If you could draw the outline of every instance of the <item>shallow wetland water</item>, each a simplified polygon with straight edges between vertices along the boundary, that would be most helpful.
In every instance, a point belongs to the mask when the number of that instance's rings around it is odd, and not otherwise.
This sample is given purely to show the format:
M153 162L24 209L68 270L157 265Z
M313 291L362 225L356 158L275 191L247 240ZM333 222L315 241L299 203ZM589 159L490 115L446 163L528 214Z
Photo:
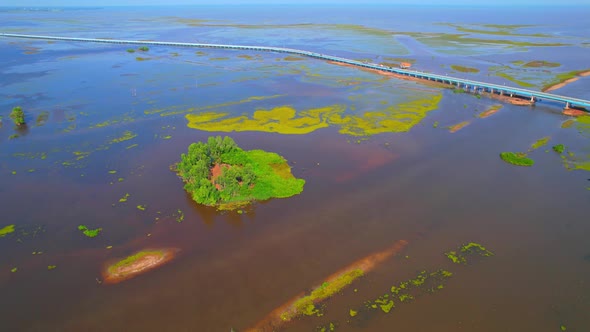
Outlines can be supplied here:
M574 168L590 161L587 121L581 119L562 129L565 117L558 105L515 106L495 100L308 59L293 61L280 54L203 50L156 47L132 53L122 46L0 39L1 102L0 164L2 227L15 224L15 230L0 237L1 331L226 331L251 329L278 306L318 286L333 273L403 240L406 247L316 307L322 315L301 316L282 326L282 331L329 331L332 323L336 331L560 331L590 330L589 198L590 172ZM246 14L212 7L201 13L187 11L186 18L209 19L209 23L179 20L176 10L132 12L111 8L113 17L124 18L129 30L120 32L99 23L104 12L89 10L62 13L0 12L11 32L38 33L48 27L47 34L248 44L263 34L265 44L310 49L353 58L380 58L385 48L391 57L412 57L442 74L454 65L478 68L480 73L461 73L475 79L496 81L491 56L462 54L450 62L449 25L438 25L429 11L430 29L444 35L427 42L423 31L405 35L404 43L376 46L389 36L386 31L406 31L374 11L376 25L346 26L344 8L328 23L304 25L308 13L298 8L288 22L275 22L267 11ZM237 212L220 212L194 203L183 189L181 180L169 168L192 143L214 135L229 135L243 148L276 152L287 159L294 175L307 181L301 195L258 203ZM176 257L161 267L117 284L106 284L100 275L105 265L141 250L175 248ZM396 301L394 308L369 307L402 282L441 269L453 273L435 292L416 290L413 300ZM472 241L483 245L495 254L469 259L469 264L455 264L444 255ZM509 62L536 56L535 50L525 52L516 45L483 47ZM584 69L580 59L561 58L556 46L544 46L547 61L564 63L563 71ZM503 151L526 152L536 162L531 168L505 164L498 155ZM555 91L588 99L588 76ZM17 104L24 108L28 129L16 130L7 114ZM288 25L267 30L256 27L257 15L271 23ZM83 236L77 225L103 230L94 238ZM549 136L549 144L530 151L532 143ZM425 63L434 54L448 54L435 59L449 68ZM551 149L556 144L567 146L562 158ZM479 115L500 103L502 108L484 118ZM450 128L465 121L470 123L451 134ZM547 73L532 82L540 89ZM417 54L404 45L421 44ZM33 26L23 27L21 22L38 19ZM571 44L582 38L572 33ZM347 49L352 40L362 44ZM74 17L80 29L72 31Z

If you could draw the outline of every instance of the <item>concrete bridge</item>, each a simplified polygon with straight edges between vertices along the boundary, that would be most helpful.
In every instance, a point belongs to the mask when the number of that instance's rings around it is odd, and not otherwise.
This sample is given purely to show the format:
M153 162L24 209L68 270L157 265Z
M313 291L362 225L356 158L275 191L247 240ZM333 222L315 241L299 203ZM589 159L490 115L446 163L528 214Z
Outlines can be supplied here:
M18 34L0 33L0 37L19 38L80 42L86 42L116 44L162 46L226 49L271 52L294 54L314 58L342 63L360 67L395 73L400 75L437 82L451 85L474 92L487 92L493 94L517 97L529 99L533 103L539 101L549 101L562 104L566 107L580 107L590 110L590 100L586 100L536 91L488 83L442 75L422 72L414 70L390 67L372 63L366 63L354 60L307 51L289 48L261 46L257 46L222 44L193 43L179 42L147 41L65 37Z

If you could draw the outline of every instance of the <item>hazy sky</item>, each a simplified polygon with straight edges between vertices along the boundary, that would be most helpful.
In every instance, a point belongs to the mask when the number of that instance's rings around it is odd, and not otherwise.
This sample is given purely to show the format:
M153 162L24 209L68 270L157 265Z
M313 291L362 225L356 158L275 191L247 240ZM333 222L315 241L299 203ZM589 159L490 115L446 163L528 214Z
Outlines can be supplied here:
M301 4L316 4L320 3L327 4L355 4L359 3L366 4L370 3L377 4L407 4L416 3L415 1L407 0L240 0L135 0L107 0L97 1L61 0L1 0L0 6L15 6L22 7L26 6L37 7L60 6L102 6L125 5L169 5L174 4L179 5L196 4L251 4L255 3L284 4L290 3ZM535 6L544 5L576 5L589 4L589 0L562 0L558 1L552 0L495 0L491 1L471 0L423 0L418 3L423 4L458 5L531 5Z

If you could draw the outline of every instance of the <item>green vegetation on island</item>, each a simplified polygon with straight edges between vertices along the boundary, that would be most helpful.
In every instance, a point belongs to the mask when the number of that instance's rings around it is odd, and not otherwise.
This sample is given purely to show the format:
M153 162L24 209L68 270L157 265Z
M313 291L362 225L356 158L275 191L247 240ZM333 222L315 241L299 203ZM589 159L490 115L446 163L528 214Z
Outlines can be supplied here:
M145 52L149 51L149 48L147 46L144 46L137 48L141 51Z
M294 178L286 160L278 154L257 150L244 151L229 137L210 137L206 143L201 142L190 144L187 154L181 154L181 161L172 166L185 183L184 188L197 203L231 210L248 204L256 200L260 201L272 198L283 198L293 196L302 192L306 180Z
M562 154L564 152L565 148L566 147L562 144L558 144L552 147L552 149L556 152L560 154Z
M518 152L501 152L500 155L501 159L508 163L519 166L531 166L534 164L534 160L528 158L526 153Z
M98 228L93 230L89 229L87 226L83 225L79 225L78 228L85 236L93 238L94 237L98 236L98 235L102 230L102 228Z
M20 106L18 106L13 108L10 114L10 118L12 118L15 124L15 125L20 126L27 124L25 123L24 112Z

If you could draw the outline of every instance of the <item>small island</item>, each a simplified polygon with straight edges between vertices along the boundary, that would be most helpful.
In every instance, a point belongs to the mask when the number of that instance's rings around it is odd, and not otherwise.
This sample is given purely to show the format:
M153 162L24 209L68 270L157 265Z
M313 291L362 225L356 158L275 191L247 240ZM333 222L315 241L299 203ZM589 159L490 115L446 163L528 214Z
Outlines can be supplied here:
M517 166L533 166L534 162L535 161L529 158L528 158L526 153L518 152L501 152L500 155L501 159L506 162Z
M131 278L160 266L172 260L178 250L176 249L158 249L156 250L148 250L140 251L114 263L106 267L103 272L103 278L105 283L110 284L117 283Z
M10 118L12 118L16 126L21 127L25 126L26 125L24 113L21 107L19 106L13 108L10 114Z
M302 192L305 180L296 178L292 175L290 167L285 159L278 154L259 150L244 151L229 137L218 137L210 137L206 143L201 142L190 144L187 154L181 154L181 161L172 166L172 170L176 171L183 181L185 190L192 196L193 200L200 204L216 207L221 210L233 210L257 201L267 200L271 198L284 198L296 195Z

